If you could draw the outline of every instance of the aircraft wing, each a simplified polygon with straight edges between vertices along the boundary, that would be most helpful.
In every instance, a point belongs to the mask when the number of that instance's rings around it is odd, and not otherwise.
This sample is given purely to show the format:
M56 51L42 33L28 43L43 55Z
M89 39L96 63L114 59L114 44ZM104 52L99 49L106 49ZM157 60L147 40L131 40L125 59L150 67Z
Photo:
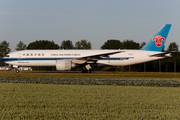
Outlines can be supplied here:
M171 53L176 53L176 51L172 51L168 52L163 52L156 54L150 55L150 57L167 57L171 57ZM169 56L167 56L167 55L168 55Z
M110 55L123 52L125 51L114 51L116 52L111 52L107 53L97 54L88 56L82 57L75 59L72 60L72 62L78 64L91 63L95 63L100 59L108 58L109 56Z

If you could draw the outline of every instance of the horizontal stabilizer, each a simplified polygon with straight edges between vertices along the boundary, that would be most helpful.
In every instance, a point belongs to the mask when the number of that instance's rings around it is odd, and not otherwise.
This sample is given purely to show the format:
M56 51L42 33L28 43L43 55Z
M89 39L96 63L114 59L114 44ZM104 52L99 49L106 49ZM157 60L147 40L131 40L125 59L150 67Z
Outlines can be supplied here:
M163 52L156 54L150 55L150 57L172 57L171 54L172 53L176 53L176 51L173 51L169 52Z

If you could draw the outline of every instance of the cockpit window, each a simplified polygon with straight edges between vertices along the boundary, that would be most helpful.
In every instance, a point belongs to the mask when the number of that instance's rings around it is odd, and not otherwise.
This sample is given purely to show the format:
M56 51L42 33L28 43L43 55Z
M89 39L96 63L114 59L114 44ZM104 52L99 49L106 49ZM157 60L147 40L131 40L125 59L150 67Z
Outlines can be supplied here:
M11 57L8 55L4 56L7 57Z

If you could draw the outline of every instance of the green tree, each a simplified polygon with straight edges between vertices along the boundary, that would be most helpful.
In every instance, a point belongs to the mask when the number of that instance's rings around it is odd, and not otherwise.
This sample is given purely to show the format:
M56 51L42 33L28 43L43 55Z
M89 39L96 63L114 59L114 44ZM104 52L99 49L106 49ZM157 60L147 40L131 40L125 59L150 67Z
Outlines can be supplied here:
M178 50L178 45L174 42L170 43L170 45L168 47L167 52L174 51L176 51L176 53L172 53L171 61L175 62L174 63L174 72L176 72L176 62L178 59L178 52L177 54ZM171 65L171 67L172 67L172 66Z
M9 43L4 40L4 42L3 40L0 44L0 64L3 65L4 65L4 64L1 59L5 56L6 56L6 54L10 53L11 49L9 47Z
M168 47L167 52L172 51L178 51L178 45L174 42L170 43L170 45Z
M37 40L34 42L30 43L27 47L27 49L59 49L59 48L58 44L55 44L54 41L42 40Z
M133 40L127 40L129 39L125 40L124 40L121 45L121 49L139 49L140 48L139 43L134 42Z
M120 40L112 39L108 40L106 40L108 41L104 43L101 47L101 49L120 49L121 44Z
M26 48L26 44L24 44L21 40L17 45L17 47L15 48L17 51L21 50L25 50Z
M140 50L146 43L147 42L142 42L139 47Z
M3 40L0 44L0 56L3 57L7 54L10 53L11 49L9 47L9 43L4 40L4 42Z
M74 47L72 41L68 40L63 40L61 44L60 49L74 49Z
M75 43L75 49L91 49L91 43L84 39Z

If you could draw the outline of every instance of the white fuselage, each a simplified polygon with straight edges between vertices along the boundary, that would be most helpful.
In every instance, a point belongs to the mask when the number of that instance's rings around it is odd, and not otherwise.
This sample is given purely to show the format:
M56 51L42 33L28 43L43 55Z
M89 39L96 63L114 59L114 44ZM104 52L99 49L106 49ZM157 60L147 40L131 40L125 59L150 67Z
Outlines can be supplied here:
M114 55L109 55L109 57L102 59L97 60L96 64L99 65L121 66L124 66L142 63L155 60L160 59L167 57L169 57L169 54L165 54L167 55L163 57L151 57L151 55L161 53L161 52L148 51L140 50L24 50L22 51L13 52L9 54L8 55L8 56L2 59L5 63L16 66L56 66L56 61L59 60L68 59L70 60L79 58L83 57L96 55L119 51L121 53L112 54Z

